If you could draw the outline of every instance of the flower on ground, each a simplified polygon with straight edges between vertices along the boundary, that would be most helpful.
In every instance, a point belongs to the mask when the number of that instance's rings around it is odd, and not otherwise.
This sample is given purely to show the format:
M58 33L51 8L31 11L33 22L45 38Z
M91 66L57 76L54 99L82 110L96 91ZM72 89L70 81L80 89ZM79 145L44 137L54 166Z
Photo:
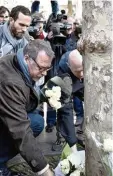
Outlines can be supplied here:
M70 164L68 159L65 159L60 162L60 166L62 173L66 175L67 174L69 173L70 169Z

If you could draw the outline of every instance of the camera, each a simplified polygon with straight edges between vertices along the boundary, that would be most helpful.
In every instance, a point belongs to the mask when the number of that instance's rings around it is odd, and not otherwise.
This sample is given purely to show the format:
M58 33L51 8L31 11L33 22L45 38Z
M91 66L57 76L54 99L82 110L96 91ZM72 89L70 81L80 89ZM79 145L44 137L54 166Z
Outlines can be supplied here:
M65 20L67 20L67 15L63 14L57 14L57 16L55 22L62 22L63 18Z
M53 45L64 45L66 41L66 37L65 36L61 34L61 27L60 23L51 23L51 30L53 33L53 37L52 41ZM62 24L62 23L61 22L61 24Z
M62 33L66 31L67 30L71 29L72 28L72 24L70 24L66 22L64 23L59 23L60 29L61 34Z
M52 23L51 24L51 30L53 33L53 44L56 45L64 45L66 41L66 36L65 36L62 34L66 32L64 31L71 29L72 28L72 24L66 23L68 22L63 23L59 22L56 23L56 22Z
M66 39L66 37L62 35L57 35L53 37L53 45L60 46L61 46L65 45Z

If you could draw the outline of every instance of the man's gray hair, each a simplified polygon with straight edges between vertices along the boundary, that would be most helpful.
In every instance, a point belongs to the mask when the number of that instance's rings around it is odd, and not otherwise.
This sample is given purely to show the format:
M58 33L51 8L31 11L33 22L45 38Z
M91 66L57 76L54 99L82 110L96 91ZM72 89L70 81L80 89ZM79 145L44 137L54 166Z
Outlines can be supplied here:
M36 59L39 52L41 51L45 51L45 52L52 60L54 57L54 52L53 52L49 42L47 41L42 40L38 39L31 41L26 46L23 51L24 53L24 55L29 55L29 57L35 60Z

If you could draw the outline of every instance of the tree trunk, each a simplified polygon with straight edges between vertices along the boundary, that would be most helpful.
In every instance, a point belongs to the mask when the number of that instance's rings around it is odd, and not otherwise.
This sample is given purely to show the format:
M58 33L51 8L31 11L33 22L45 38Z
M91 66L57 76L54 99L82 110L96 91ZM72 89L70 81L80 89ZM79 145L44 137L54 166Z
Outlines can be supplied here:
M108 149L113 141L112 140L112 36L112 1L91 0L93 1L86 0L88 1L83 1L83 38L84 64L84 68L85 96L85 100L84 104L85 108L85 123L86 145L86 176L112 176L111 169L110 165L113 160L110 160L112 149ZM104 147L104 143L108 138L110 142L106 148Z
M73 15L73 11L72 0L68 0L68 16L72 16Z

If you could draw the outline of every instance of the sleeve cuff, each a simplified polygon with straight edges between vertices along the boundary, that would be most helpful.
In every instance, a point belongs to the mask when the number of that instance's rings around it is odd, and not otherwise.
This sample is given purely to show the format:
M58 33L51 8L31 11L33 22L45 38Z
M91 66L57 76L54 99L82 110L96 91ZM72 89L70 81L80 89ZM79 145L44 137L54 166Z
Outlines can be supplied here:
M47 163L47 166L42 170L38 172L38 175L41 175L45 172L47 172L45 171L49 169L49 165Z

